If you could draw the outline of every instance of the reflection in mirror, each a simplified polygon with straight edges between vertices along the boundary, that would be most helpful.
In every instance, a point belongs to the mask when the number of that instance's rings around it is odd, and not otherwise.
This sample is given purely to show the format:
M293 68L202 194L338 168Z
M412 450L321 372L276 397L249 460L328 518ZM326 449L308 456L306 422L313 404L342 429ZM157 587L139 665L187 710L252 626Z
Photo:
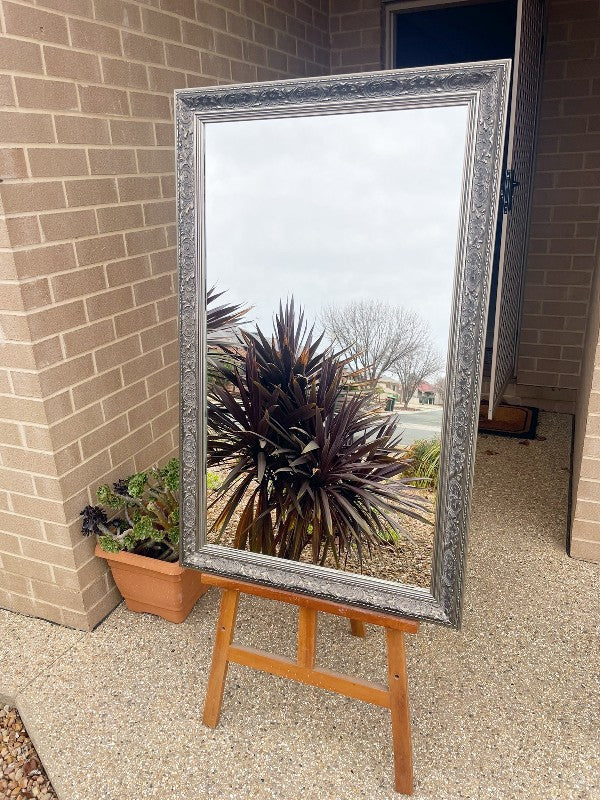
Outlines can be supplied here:
M467 124L467 106L454 106L207 123L205 127L205 251L207 298L207 542L424 587L430 586L447 355Z

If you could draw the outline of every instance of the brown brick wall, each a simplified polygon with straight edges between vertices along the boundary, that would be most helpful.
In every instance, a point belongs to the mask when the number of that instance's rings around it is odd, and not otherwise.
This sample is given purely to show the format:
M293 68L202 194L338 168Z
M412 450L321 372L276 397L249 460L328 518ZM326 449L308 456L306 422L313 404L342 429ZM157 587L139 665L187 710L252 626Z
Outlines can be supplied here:
M592 287L592 297L596 298L596 302L591 304L584 354L584 364L581 389L578 400L575 431L572 518L570 554L575 557L600 563L600 301L600 267L597 266Z
M4 213L0 227L2 299L0 361L0 605L80 628L96 624L119 599L103 563L92 556L93 542L80 538L78 514L99 482L123 476L170 456L177 447L177 374L172 96L173 88L317 74L329 71L328 0L195 0L150 0L143 2L100 0L17 2L2 0L0 54L0 198Z
M600 562L600 345L598 338L600 315L599 221L600 214L600 0L551 0L549 5L544 79L542 89L530 241L526 278L517 389L522 393L564 398L557 408L575 411L575 435L573 466L571 556ZM574 401L571 409L568 404L569 393Z
M518 374L518 383L567 389L580 387L584 339L590 306L592 278L597 258L600 208L600 0L550 0L540 115L529 249L526 277Z
M346 73L377 70L383 68L384 56L382 32L382 3L377 0L331 0L330 6L331 12L331 67L333 73Z

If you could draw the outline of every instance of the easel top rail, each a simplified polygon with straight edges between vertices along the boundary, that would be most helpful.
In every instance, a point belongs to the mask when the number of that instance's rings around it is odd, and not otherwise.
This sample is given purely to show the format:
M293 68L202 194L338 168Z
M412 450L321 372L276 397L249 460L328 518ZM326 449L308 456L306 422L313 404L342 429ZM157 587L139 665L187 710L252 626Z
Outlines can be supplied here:
M299 594L263 585L238 580L203 572L202 580L207 584L262 597L271 600L283 602L301 607L309 608L342 617L361 621L365 623L373 624L413 634L419 630L419 622L381 612L372 611L358 607L345 605L307 595Z

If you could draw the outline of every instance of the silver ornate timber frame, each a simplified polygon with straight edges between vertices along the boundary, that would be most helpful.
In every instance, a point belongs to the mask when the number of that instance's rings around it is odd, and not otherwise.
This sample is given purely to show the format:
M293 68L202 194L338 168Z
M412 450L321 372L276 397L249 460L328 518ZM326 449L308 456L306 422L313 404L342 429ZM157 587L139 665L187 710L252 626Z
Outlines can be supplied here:
M184 90L175 92L177 173L181 408L180 419L182 565L200 570L382 612L459 627L464 583L467 532L481 384L482 364L506 118L510 60L467 64ZM208 122L339 113L459 104L468 105L468 125L447 372L447 393L442 430L443 461L440 472L431 590L205 543L205 387L204 383L205 273L203 238L203 129Z

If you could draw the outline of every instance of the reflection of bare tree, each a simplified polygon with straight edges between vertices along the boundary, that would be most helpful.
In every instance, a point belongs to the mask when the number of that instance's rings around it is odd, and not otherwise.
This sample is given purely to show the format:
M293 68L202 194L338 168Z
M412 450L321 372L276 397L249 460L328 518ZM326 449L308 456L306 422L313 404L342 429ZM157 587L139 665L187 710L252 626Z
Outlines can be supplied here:
M437 396L441 398L445 398L446 388L446 375L441 375L434 380L433 385Z
M330 305L322 313L322 322L331 341L345 352L355 370L363 374L366 380L376 383L386 371L390 370L399 359L409 358L412 352L419 347L424 335L429 336L428 328L421 318L413 312L375 300L361 300L348 303L343 306Z
M422 331L423 337L418 345L407 355L396 360L393 367L399 381L401 398L405 409L408 407L408 403L415 393L419 384L441 368L441 359L439 354L432 344L430 335L427 326L423 325Z

